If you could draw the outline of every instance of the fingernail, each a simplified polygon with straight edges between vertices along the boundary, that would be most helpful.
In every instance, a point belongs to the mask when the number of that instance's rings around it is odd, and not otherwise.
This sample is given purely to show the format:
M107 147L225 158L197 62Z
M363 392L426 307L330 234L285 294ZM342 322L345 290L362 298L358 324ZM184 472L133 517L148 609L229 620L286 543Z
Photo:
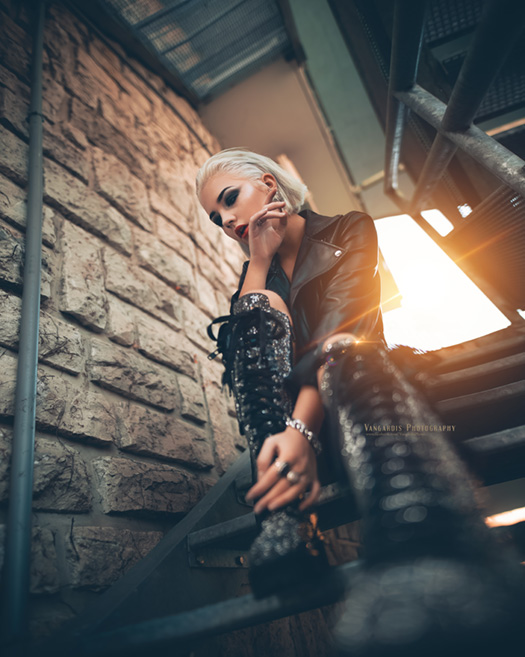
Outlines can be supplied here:
M258 514L263 511L264 507L256 505L253 510L255 514Z

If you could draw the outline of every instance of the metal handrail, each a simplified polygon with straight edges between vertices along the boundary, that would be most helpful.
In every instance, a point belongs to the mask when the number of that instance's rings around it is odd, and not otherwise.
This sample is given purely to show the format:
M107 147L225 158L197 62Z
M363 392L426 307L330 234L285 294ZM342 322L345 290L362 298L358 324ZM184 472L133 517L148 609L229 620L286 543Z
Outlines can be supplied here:
M424 27L424 4L411 0L397 0L395 11L390 76L386 144L384 192L404 211L418 212L442 176L458 148L470 155L507 185L519 193L525 196L525 162L471 123L487 91L518 39L525 25L525 3L516 3L511 0L490 0L485 9L447 105L415 83ZM404 130L408 108L438 131L409 204L397 190L397 174Z

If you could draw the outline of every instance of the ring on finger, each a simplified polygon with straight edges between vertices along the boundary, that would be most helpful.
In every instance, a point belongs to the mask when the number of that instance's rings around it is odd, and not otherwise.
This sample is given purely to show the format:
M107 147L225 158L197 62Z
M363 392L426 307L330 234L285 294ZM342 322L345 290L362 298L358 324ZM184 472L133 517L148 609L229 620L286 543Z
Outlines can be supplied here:
M290 472L291 467L289 463L285 461L276 460L273 464L276 467L279 474L279 477L287 477Z
M300 481L301 475L296 472L289 470L286 475L286 478L288 482L292 485L296 484Z

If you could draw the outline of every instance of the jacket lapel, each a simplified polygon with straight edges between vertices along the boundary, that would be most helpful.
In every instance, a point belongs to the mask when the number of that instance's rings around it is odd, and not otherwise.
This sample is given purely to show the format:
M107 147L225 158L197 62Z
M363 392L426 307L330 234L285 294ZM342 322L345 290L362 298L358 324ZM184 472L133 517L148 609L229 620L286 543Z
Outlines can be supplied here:
M312 280L328 271L346 252L344 248L316 237L319 233L337 221L342 215L331 217L324 216L307 209L298 213L306 219L304 236L299 250L294 269L290 294L290 307L292 307L301 288Z

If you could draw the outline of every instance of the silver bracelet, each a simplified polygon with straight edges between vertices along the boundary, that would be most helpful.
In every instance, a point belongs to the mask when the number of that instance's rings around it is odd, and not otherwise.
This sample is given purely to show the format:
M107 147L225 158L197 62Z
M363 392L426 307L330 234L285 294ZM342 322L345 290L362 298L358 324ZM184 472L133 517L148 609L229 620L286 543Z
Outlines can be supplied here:
M317 456L321 455L322 449L322 445L317 437L302 421L298 419L293 419L287 416L286 421L286 425L299 431L308 441L312 447Z

